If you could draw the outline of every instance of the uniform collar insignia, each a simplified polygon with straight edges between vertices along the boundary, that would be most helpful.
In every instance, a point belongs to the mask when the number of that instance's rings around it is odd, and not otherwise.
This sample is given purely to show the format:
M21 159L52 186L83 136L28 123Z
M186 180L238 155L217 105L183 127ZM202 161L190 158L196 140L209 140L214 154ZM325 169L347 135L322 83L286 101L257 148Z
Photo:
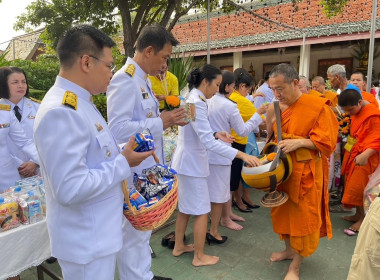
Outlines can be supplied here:
M32 97L29 98L29 99L37 103L41 103L41 101Z
M131 77L133 77L135 73L136 69L135 65L131 64L130 64L126 67L125 72L126 73Z
M203 96L199 95L200 99L204 102L206 102L205 98Z
M72 108L72 109L77 110L77 108L78 98L76 94L70 91L66 91L63 99L62 104Z
M11 110L11 106L6 104L0 104L0 110L10 111Z

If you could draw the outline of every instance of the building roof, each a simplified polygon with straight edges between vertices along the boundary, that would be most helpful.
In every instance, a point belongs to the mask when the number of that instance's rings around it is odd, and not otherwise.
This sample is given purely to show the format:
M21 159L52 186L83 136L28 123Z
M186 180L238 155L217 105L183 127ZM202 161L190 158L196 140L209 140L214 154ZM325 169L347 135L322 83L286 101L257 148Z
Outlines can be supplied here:
M307 0L294 5L291 0L267 0L243 4L244 7L261 16L284 24L293 28L281 26L265 21L242 10L227 14L217 11L210 13L210 41L211 53L217 53L244 50L264 49L273 43L273 47L281 47L289 45L301 45L303 33L309 42L330 42L351 39L358 39L369 38L370 23L372 6L367 0L351 0L345 8L343 13L328 19L323 12L323 7L319 4L320 0ZM207 20L205 14L196 14L181 18L172 31L181 44L175 48L175 52L195 52L199 54L204 53L207 48ZM376 29L380 29L380 20L377 18ZM380 31L375 35L380 38Z
M24 59L22 60L32 59L40 47L44 45L40 37L44 30L44 28L25 34L15 37L13 37L5 51L9 53L4 57L9 61L16 59Z

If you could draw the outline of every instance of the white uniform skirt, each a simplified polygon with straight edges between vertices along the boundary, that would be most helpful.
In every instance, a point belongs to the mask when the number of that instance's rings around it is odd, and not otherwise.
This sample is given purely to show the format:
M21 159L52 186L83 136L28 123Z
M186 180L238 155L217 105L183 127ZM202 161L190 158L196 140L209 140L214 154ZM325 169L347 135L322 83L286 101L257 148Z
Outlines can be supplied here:
M230 198L230 183L231 165L216 165L210 164L209 166L210 174L207 179L208 189L209 191L210 201L214 203L223 203L227 202Z
M201 215L209 213L211 210L209 194L206 177L195 177L177 174L178 182L178 203L179 211L184 214L193 215Z

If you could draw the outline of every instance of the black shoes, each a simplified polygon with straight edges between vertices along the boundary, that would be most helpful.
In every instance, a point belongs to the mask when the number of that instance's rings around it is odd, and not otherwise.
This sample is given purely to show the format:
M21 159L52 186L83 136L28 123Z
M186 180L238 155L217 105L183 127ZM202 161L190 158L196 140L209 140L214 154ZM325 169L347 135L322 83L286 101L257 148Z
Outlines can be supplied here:
M155 276L151 279L154 280L172 280L172 278L163 277L159 276Z
M169 242L169 240L175 237L175 232L173 231L169 233L162 238L162 240L161 245L164 246L168 246Z
M58 260L54 257L51 257L46 260L46 261L48 264L52 264L56 262Z
M236 208L241 212L246 213L252 212L252 210L247 207L247 209L243 209L239 207L237 203L233 200L232 201L232 205Z
M253 205L244 200L243 197L241 198L243 203L250 209L255 209L260 208L260 206L255 204L253 204Z
M206 239L209 245L212 243L218 244L222 244L225 243L228 238L227 236L221 236L222 238L221 240L216 238L212 235L210 233L206 233Z

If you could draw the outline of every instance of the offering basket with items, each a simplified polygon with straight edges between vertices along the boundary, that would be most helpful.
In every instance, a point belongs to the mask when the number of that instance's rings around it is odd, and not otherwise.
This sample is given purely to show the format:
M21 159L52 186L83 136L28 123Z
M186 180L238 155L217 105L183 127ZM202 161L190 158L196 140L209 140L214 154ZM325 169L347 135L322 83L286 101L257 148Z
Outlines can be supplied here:
M177 186L178 184L175 171L167 166L159 164L158 158L154 153L154 157L157 164L149 168L142 170L142 175L134 174L133 187L129 190L125 179L123 182L122 187L125 199L123 210L124 215L129 221L135 229L143 231L153 230L159 227L167 221L174 211L176 207L178 198L177 193ZM153 149L155 145L150 145L149 151ZM140 151L145 151L144 149Z
M290 155L283 153L278 147L276 143L271 142L266 144L260 156L258 157L262 163L262 166L252 167L248 166L244 163L242 170L242 177L247 185L256 189L267 192L262 199L260 203L263 207L276 207L281 205L288 200L288 196L286 193L277 191L277 185L287 180L290 176L292 172L292 160ZM281 130L281 119L279 105L278 101L275 101L274 104L276 117L277 137L278 142L282 141Z

